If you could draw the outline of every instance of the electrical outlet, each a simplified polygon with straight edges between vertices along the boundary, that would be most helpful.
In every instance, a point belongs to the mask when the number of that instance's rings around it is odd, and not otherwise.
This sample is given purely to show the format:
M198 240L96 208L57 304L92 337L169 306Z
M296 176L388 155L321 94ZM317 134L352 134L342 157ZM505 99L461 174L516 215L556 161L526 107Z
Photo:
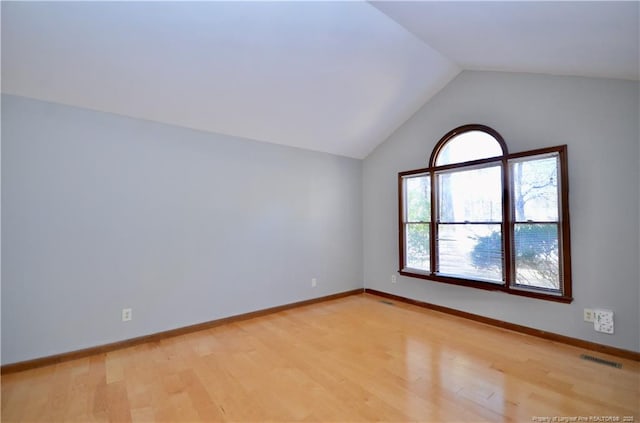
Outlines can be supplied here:
M317 280L316 278L312 278L311 282L311 286L314 287L318 286L317 285Z
M392 284L396 284L397 282L397 277L396 275L392 275L391 278L391 282Z
M594 311L594 329L598 332L610 334L614 334L614 313L610 310L606 310L598 309Z
M584 321L587 322L594 322L594 310L592 309L585 308L584 311Z
M123 322L132 320L132 309L130 308L126 308L122 310L122 320Z

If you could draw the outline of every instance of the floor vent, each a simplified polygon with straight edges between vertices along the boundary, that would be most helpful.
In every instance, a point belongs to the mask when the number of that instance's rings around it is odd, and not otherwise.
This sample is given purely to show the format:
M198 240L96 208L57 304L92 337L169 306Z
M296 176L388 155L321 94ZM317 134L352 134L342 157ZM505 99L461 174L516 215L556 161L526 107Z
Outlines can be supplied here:
M622 364L620 363L602 359L600 358L584 354L582 354L581 357L584 360L592 361L601 364L609 366L618 368L622 368Z
M381 300L378 302L389 305L394 305L394 303L390 301L382 300Z

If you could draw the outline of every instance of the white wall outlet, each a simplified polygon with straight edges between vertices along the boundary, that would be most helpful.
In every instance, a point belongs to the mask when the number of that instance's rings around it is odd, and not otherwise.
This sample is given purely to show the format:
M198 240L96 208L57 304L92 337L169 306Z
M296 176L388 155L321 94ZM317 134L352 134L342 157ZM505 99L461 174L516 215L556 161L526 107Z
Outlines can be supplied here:
M594 311L594 329L599 332L610 334L614 334L614 323L613 319L614 315L613 311L609 310L598 309Z
M592 309L585 308L584 311L584 316L583 318L585 322L594 322L594 310Z
M318 286L317 285L317 280L316 278L312 278L311 282L311 286L314 287Z
M132 309L130 308L124 308L126 309L122 309L122 320L123 322L132 320Z
M392 284L396 284L397 282L397 277L396 275L392 275L391 278L391 282Z

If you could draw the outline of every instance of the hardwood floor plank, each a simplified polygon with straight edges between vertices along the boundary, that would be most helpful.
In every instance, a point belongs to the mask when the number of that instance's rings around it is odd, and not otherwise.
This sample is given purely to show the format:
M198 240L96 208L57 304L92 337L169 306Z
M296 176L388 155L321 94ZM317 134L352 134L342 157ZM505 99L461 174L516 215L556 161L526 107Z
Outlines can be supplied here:
M110 422L127 423L131 423L132 419L131 414L131 409L125 383L121 380L107 384L107 413Z
M195 332L30 370L2 375L2 422L259 422L265 421L338 422L397 421L453 422L464 421L508 422L531 421L532 417L631 416L640 420L640 363L593 352L406 304L381 304L379 297L362 294L229 323ZM579 359L583 352L623 364L621 369Z

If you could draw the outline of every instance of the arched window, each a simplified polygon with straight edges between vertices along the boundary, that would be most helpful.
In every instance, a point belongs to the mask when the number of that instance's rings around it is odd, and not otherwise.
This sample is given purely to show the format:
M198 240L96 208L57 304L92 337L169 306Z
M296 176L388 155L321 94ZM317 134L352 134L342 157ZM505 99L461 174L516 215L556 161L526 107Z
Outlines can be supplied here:
M430 160L430 166L434 167L483 159L502 156L507 154L507 147L502 138L497 132L486 126L480 125L465 125L451 131L443 137L435 147Z
M449 132L435 145L427 168L399 173L400 235L400 274L454 284L504 291L515 294L571 303L571 285L566 145L509 155L505 142L498 132L484 125L465 125Z

